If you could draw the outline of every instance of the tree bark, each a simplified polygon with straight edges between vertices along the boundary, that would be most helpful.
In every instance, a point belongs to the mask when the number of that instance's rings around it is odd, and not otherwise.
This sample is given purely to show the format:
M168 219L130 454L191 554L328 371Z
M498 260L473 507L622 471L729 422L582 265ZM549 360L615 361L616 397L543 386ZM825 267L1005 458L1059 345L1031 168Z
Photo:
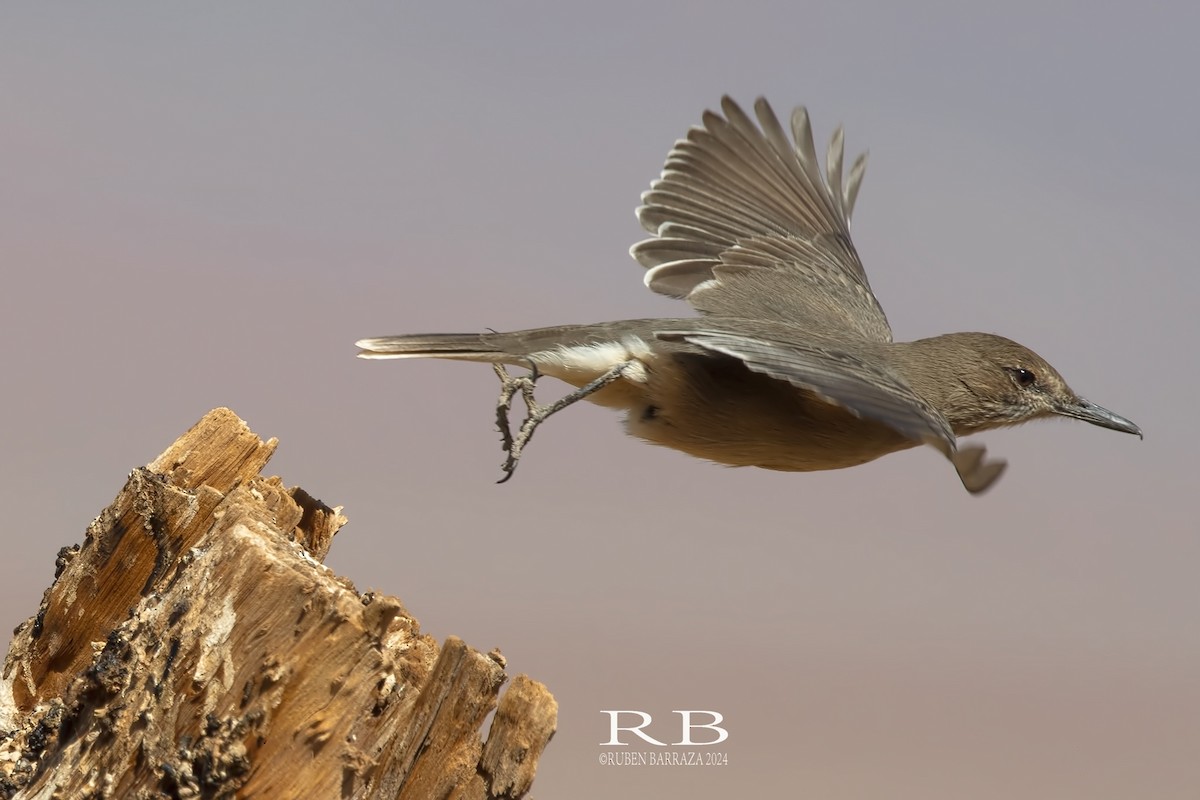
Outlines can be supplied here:
M538 758L556 728L557 703L543 685L518 675L501 700L485 746L479 733L507 678L499 651L484 655L452 636L439 648L395 597L359 592L320 563L346 517L301 490L259 475L277 443L261 440L229 409L213 410L149 465L134 470L115 500L89 527L83 543L60 551L54 581L35 616L16 629L0 683L0 796L28 798L456 798L521 798L532 784Z

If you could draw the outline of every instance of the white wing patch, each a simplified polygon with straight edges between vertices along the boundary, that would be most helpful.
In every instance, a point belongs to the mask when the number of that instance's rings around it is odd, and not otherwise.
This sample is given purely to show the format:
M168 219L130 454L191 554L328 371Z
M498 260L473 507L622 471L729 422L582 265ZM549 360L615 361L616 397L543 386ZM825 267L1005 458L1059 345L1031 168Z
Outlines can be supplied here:
M622 379L643 384L648 380L646 365L654 358L651 349L641 337L627 336L620 340L577 345L565 345L531 354L531 358L542 372L574 384L584 384L596 379L618 365L631 364Z

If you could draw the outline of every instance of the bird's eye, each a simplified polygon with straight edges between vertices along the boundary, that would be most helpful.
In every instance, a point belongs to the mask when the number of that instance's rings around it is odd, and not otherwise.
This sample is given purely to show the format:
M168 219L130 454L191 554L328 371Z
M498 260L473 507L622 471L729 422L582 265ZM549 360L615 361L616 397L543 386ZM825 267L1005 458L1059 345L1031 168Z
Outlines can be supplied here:
M1035 384L1037 379L1034 373L1024 368L1012 368L1010 371L1018 385L1022 387L1029 387Z

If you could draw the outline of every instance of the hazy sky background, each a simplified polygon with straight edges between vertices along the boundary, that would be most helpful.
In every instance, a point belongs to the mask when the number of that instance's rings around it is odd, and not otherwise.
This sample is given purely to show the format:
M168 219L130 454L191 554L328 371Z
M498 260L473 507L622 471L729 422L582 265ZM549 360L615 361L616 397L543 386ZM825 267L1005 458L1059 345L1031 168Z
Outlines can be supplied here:
M560 729L543 758L534 792L540 798L788 796L837 799L1194 798L1200 795L1200 543L1195 508L1200 274L1197 265L1200 13L1196 4L920 3L263 3L248 4L7 4L0 13L0 333L0 499L6 510L0 596L6 630L35 612L59 547L76 541L125 480L213 406L227 405L281 447L268 469L344 510L349 518L328 562L358 585L398 595L435 638L456 634L549 685L561 704ZM899 339L970 329L1004 333L1045 355L1082 394L1140 423L1146 441L1077 423L1043 423L980 436L1011 468L990 495L970 498L942 457L927 447L842 472L802 475L721 468L624 437L612 411L576 406L542 428L512 482L500 487L494 375L482 364L356 361L353 340L374 334L485 329L691 313L686 306L648 293L626 248L643 236L632 212L672 144L728 91L747 105L764 93L781 112L806 102L821 140L844 121L849 151L872 154L854 219L856 244ZM720 710L730 731L725 768L600 767L608 708Z

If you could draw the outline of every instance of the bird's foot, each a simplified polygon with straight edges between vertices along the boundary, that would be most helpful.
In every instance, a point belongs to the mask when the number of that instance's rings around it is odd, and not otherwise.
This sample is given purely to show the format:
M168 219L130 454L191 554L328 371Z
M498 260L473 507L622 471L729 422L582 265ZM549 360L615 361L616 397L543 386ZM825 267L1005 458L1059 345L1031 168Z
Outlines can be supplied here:
M502 468L505 474L497 483L504 483L512 477L524 448L531 439L538 426L552 415L602 389L621 378L626 370L633 362L618 364L594 380L546 406L537 403L534 394L535 385L540 376L535 363L529 361L529 375L512 377L502 364L494 364L493 368L501 383L501 390L496 409L497 421L506 458ZM509 418L513 399L519 391L527 409L526 417L514 436Z
M531 438L533 430L540 421L530 424L537 410L541 408L536 402L534 395L535 384L540 376L535 363L529 361L530 374L516 377L511 376L503 364L493 364L493 368L501 383L501 390L496 407L497 423L502 439L502 447L506 454L506 458L503 468L505 475L497 483L502 483L511 478L524 445ZM527 409L527 418L521 426L517 436L513 435L509 418L513 398L520 391Z

